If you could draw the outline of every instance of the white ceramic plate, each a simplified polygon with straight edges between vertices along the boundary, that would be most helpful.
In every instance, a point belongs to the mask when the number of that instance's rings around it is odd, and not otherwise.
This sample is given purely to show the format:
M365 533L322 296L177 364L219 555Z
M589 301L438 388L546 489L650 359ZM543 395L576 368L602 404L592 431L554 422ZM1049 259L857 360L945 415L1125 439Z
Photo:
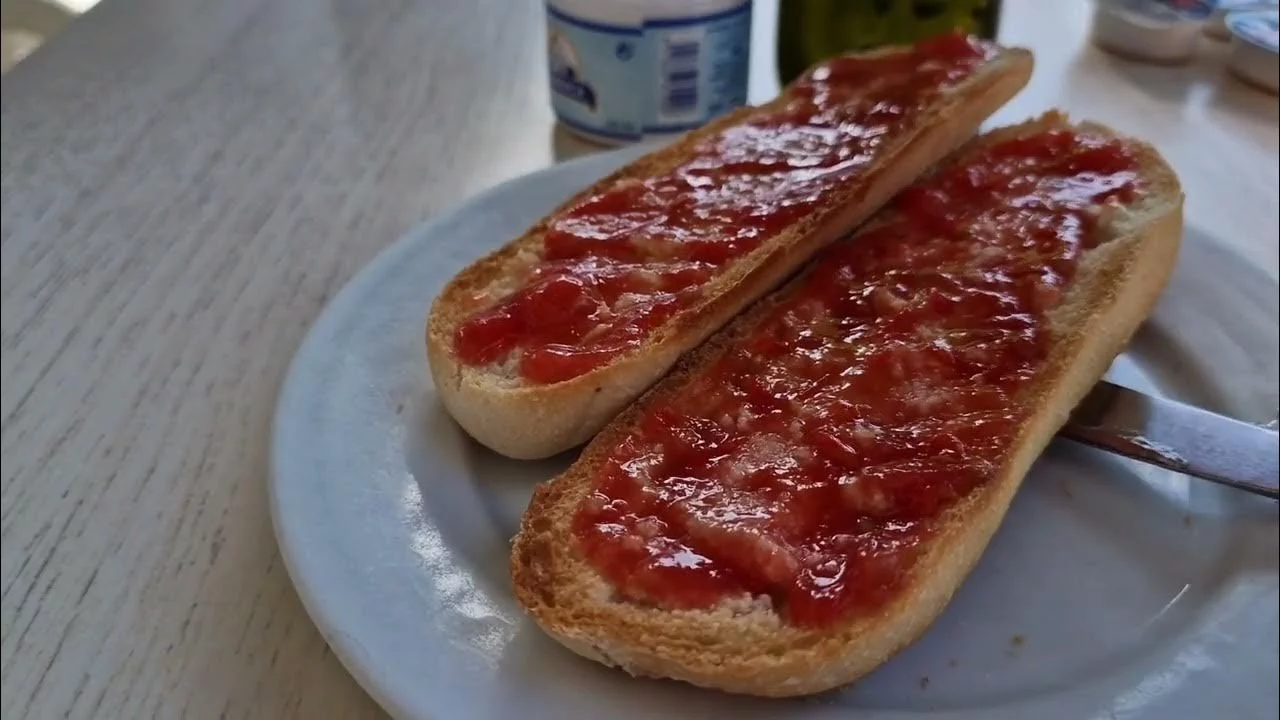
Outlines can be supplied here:
M435 292L464 264L517 234L560 200L640 153L636 147L567 163L498 187L412 233L378 258L343 290L315 325L293 363L277 408L271 495L277 538L297 589L322 633L358 681L397 718L827 718L902 718L942 714L948 718L1275 718L1277 714L1277 509L1272 503L1057 441L1034 468L988 552L953 602L924 638L853 688L802 701L767 701L723 695L670 682L635 679L575 657L542 635L512 601L507 572L508 548L532 486L568 465L569 456L539 463L504 460L469 441L440 407L428 375L423 352L424 317ZM1192 221L1176 277L1156 315L1112 370L1111 379L1256 421L1274 418L1277 405L1277 288L1272 278L1227 252Z

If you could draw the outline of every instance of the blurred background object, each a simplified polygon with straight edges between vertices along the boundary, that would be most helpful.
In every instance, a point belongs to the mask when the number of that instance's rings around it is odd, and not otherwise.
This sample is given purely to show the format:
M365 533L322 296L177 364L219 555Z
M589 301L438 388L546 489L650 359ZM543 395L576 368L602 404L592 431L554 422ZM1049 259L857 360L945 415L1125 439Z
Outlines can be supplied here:
M1092 32L1093 42L1102 49L1127 60L1169 64L1178 64L1190 61L1197 53L1200 39L1210 23L1213 11L1212 3L1196 0L1096 0Z
M91 8L99 0L0 0L0 72L6 73L41 44L62 29L71 19Z
M1251 86L1273 93L1280 93L1280 10L1267 10L1231 12L1225 22L1231 34L1231 53L1228 65L1232 73Z
M777 58L780 79L785 85L814 63L841 53L866 50L881 46L909 44L926 37L956 29L991 40L997 35L1002 0L785 0L779 3Z

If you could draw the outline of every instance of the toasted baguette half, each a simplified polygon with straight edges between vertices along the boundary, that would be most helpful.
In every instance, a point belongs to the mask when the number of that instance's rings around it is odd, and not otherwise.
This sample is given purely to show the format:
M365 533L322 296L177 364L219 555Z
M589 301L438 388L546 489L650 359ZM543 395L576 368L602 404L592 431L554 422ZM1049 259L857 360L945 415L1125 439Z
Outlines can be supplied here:
M427 354L435 386L446 409L471 436L498 453L518 459L544 458L582 444L670 369L677 359L791 275L821 248L852 230L916 177L972 137L983 121L1026 85L1033 63L1031 53L1022 49L1002 49L988 63L940 97L911 130L882 145L877 160L849 184L831 205L801 220L724 269L704 287L700 300L657 328L643 345L586 374L550 385L525 383L510 363L471 367L458 361L452 351L455 328L486 305L477 306L476 296L488 296L494 303L509 294L540 253L550 216L622 181L648 178L679 166L697 143L788 101L786 94L765 106L736 110L668 146L641 158L579 193L520 237L461 271L440 293L430 311L426 335ZM904 52L890 48L876 53Z
M804 274L730 324L602 432L566 473L537 487L514 542L511 570L517 600L546 632L576 653L638 676L666 677L732 692L766 696L807 695L847 684L875 668L921 635L943 609L982 554L1030 466L1151 311L1174 266L1180 241L1182 193L1176 176L1152 147L1132 140L1148 191L1100 225L1103 243L1085 253L1075 278L1048 317L1053 343L1029 390L1035 413L1019 431L999 473L942 514L938 534L931 536L895 597L873 613L817 630L792 626L770 606L745 598L727 601L711 610L666 610L621 599L581 555L570 525L600 466L649 405L679 394L687 383L755 325L771 306L806 278ZM1052 113L1038 119L993 132L974 141L975 146L1068 124L1064 116ZM1108 129L1086 122L1076 127L1114 135Z

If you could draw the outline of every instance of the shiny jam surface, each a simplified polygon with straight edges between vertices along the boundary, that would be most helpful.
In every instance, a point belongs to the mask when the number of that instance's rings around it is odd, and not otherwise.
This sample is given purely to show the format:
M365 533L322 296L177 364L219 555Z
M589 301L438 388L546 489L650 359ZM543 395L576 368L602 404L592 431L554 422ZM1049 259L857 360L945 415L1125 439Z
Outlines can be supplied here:
M713 367L671 398L647 408L637 429L617 443L573 521L583 555L626 597L667 607L706 607L732 595L765 595L793 625L813 627L877 608L898 589L943 511L996 474L1030 409L1021 392L1043 365L1047 346L1047 312L1054 307L1095 238L1100 206L1130 202L1139 191L1136 159L1115 140L1065 130L1049 131L971 151L958 163L899 194L891 219L825 251L804 283L771 311L756 330L730 347Z
M625 179L553 216L546 227L542 252L519 289L464 321L454 334L455 355L466 364L479 365L516 360L523 379L539 384L575 378L642 344L652 330L699 299L701 288L732 261L745 255L801 217L819 213L848 182L891 146L897 133L936 98L938 91L962 80L996 51L993 45L958 35L945 35L921 43L910 51L872 59L841 58L817 67L786 90L787 101L768 114L728 128L697 145L682 164L647 180Z

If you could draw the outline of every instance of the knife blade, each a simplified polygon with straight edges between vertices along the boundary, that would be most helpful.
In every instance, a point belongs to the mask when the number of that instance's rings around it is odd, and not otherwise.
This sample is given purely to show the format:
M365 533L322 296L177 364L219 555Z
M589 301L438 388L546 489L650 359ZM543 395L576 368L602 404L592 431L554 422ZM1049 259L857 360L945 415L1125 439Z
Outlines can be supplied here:
M1097 384L1073 412L1058 436L1177 472L1234 487L1275 499L1280 499L1280 435L1274 430L1229 418L1192 406L1167 399L1155 397L1102 380Z

